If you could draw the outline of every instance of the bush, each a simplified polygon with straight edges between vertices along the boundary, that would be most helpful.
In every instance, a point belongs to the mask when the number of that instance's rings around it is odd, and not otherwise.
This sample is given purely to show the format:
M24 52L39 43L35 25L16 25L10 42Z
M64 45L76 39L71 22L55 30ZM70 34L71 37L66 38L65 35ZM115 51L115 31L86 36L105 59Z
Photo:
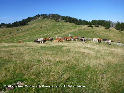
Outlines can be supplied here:
M91 25L89 25L87 26L93 28L93 26Z

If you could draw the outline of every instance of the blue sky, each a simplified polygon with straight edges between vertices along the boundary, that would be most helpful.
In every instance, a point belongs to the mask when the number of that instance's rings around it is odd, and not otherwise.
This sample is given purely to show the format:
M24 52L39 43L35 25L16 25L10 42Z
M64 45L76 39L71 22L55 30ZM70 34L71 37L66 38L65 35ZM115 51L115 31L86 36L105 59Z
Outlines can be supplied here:
M21 20L25 18L33 16L37 14L44 14L44 13L48 14L52 13L55 14L59 14L61 15L74 17L85 20L89 20L88 21L96 19L97 20L101 19L106 20L117 21L124 22L124 0L0 0L0 22L7 23Z

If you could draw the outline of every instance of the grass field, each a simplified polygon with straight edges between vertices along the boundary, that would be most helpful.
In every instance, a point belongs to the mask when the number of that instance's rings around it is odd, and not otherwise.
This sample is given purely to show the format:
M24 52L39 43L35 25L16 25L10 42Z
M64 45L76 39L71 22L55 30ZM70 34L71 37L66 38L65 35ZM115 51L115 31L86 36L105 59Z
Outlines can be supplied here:
M114 29L106 30L102 27L96 28L89 28L86 26L81 26L63 22L56 22L52 20L45 19L45 20L40 19L31 22L27 25L23 27L11 28L4 28L0 29L0 91L4 85L8 85L16 83L20 81L24 82L27 85L32 85L37 86L35 85L62 86L66 85L78 86L76 85L86 86L81 88L75 87L44 88L17 88L13 90L6 91L6 93L123 93L124 91L124 46L118 46L113 44L109 45L105 43L99 43L101 44L91 42L83 43L79 41L61 42L62 43L54 42L47 42L44 44L38 44L33 42L34 39L41 37L47 37L66 36L70 34L74 36L83 36L91 38L95 37L106 38L116 41L120 40L124 44L124 32L120 32ZM18 43L19 39L23 41L23 43Z
M26 91L34 93L34 91L37 92L42 92L46 93L51 92L57 93L55 92L62 93L77 93L81 92L92 93L119 93L124 90L124 47L120 47L115 45L110 46L105 44L98 44L90 42L86 43L76 42L70 42L58 43L48 42L45 44L39 44L28 42L26 43L20 43L22 44L14 43L1 43L0 46L0 81L2 85L5 85L15 83L18 81L22 81L27 83L24 84L31 85L39 85L37 84L43 85L56 86L69 85L78 85L87 86L84 88L43 88L39 89L27 88L17 89L9 91L9 92L24 93Z

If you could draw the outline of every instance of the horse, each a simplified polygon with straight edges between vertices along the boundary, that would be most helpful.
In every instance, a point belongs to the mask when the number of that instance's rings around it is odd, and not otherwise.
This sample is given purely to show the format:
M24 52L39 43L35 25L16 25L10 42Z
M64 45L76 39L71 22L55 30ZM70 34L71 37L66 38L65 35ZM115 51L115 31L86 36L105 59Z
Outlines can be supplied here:
M49 41L51 41L52 43L53 39L54 38L48 37L50 38L44 38L44 40Z
M98 42L101 43L102 39L100 38L98 38Z
M111 44L111 40L107 40L107 42L110 46Z
M80 40L83 42L85 42L87 40L83 37L82 36Z
M64 40L64 38L55 38L57 39L53 41L55 42L63 42Z
M74 42L75 41L79 40L79 37L75 36L76 37L73 37Z
M107 41L109 39L102 39L102 41Z
M70 36L71 37L64 37L64 40L69 41L73 40L74 39Z
M43 38L39 38L35 40L34 41L34 42L43 43L45 43L47 40Z
M98 42L98 39L100 38L93 38L93 42Z

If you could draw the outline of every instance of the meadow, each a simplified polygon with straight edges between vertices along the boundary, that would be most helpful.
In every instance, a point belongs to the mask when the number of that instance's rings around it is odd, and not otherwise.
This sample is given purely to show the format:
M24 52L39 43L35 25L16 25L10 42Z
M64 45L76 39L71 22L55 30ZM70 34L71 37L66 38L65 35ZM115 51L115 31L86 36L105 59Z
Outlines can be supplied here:
M118 31L114 29L106 30L102 27L96 28L88 28L87 26L83 26L62 22L56 22L52 20L44 20L41 19L30 22L27 26L22 27L10 28L4 28L0 29L0 90L2 90L4 85L10 85L19 81L24 82L24 84L37 86L38 85L59 86L63 86L56 88L32 88L28 87L24 88L16 88L12 90L7 90L6 93L123 93L124 91L124 46L118 46L113 44L109 45L105 43L98 43L90 42L83 43L80 41L51 42L47 42L43 44L34 43L33 40L39 37L47 37L52 36L50 37L62 36L60 37L67 36L70 34L76 36L83 36L91 38L95 37L106 38L116 41L120 40L123 44L124 40L124 33ZM69 85L76 86L78 85L86 87L62 87L65 85ZM19 39L23 41L22 43L18 43Z

